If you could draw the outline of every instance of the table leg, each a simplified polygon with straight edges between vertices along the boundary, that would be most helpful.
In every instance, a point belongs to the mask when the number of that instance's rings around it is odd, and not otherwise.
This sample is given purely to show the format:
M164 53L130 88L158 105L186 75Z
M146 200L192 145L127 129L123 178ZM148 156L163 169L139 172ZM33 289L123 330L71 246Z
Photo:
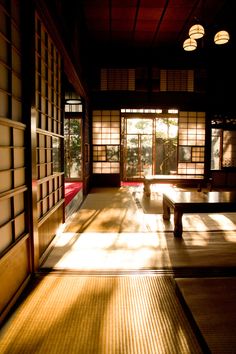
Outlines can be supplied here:
M144 192L146 196L150 196L151 192L150 188L150 184L144 181Z
M174 236L177 237L182 237L183 227L182 222L182 218L183 212L180 211L175 209L174 212Z
M163 219L166 220L170 220L170 208L165 201L164 197L163 200Z

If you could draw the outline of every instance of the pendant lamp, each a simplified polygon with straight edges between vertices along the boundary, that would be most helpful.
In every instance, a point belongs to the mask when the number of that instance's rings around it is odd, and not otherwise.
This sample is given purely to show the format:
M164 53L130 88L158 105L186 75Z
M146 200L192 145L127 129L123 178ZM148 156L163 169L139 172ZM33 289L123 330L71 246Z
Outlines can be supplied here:
M189 30L189 37L194 39L198 39L203 37L205 33L204 27L203 26L199 24L196 24L192 26Z
M222 30L218 32L217 32L214 37L214 43L218 45L225 44L228 42L230 37L229 38L229 33L227 31L223 30Z
M197 41L193 38L188 38L184 41L183 46L184 50L187 51L194 51L197 47Z

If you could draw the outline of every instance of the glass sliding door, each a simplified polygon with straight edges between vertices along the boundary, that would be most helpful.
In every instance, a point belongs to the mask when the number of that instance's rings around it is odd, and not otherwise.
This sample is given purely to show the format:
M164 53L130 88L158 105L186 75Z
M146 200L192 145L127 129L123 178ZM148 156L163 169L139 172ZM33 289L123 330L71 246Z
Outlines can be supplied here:
M153 168L153 161L152 163L153 157L153 141L152 137L153 137L150 133L150 135L143 134L141 135L140 136L140 143L141 163L141 170L143 175L147 175L152 174Z
M81 118L65 118L64 127L64 138L65 136L64 144L65 148L64 153L65 174L65 178L70 179L82 180L82 138L81 125L82 121Z
M150 117L150 113L148 116L142 118L128 117L124 117L122 122L123 142L124 149L123 150L123 179L140 179L144 176L148 175L157 174L168 175L177 173L177 160L178 128L178 117L168 117L168 115L157 118L156 114Z
M123 180L134 179L141 179L147 175L175 175L187 176L187 178L200 178L204 175L205 161L205 112L186 112L169 109L166 113L156 109L124 109L122 120L122 149ZM236 150L229 149L229 141L236 141L236 135L228 132L224 134L225 144L221 151L225 154L224 166L234 166L236 159ZM212 141L212 150L215 155L211 165L218 166L218 137L214 136L215 141Z
M225 125L224 129L211 129L211 170L220 170L223 168L236 168L236 131L232 130L227 130L227 128Z
M221 169L221 155L222 155L221 151L222 129L213 129L215 128L211 129L211 170L217 170Z
M124 168L123 175L124 179L128 179L141 178L145 175L152 174L153 166L152 159L153 161L153 120L146 118L128 118L124 120L124 128L125 132L124 137L124 154L123 158L124 162Z
M140 164L139 153L139 139L138 135L133 135L131 134L126 136L126 144L124 160L124 167L125 169L124 174L126 178L131 178L138 177L140 168L139 169Z
M178 118L170 118L166 117L167 118L161 118L156 118L155 123L155 149L156 153L155 154L155 174L167 175L172 174L177 174L177 149L178 127Z

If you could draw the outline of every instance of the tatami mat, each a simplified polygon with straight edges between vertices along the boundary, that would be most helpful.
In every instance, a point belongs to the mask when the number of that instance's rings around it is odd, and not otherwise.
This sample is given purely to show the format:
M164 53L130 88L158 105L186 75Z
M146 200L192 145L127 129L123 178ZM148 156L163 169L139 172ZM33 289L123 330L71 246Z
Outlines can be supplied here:
M91 276L49 275L40 279L37 285L18 309L5 327L1 330L0 339L0 354L17 354L22 353L47 354L73 353L80 354L144 354L149 353L154 354L196 354L202 352L175 293L171 277L145 276L140 275L134 276Z
M106 233L113 232L117 233L128 232L165 232L174 230L174 219L172 213L169 221L164 221L162 215L162 193L154 193L150 198L144 197L142 191L131 193L130 189L124 188L95 190L87 196L79 211L73 214L69 221L65 231L77 233L86 232L98 232ZM183 222L183 232L192 231L216 231L220 230L229 231L236 231L236 213L198 213L193 214L184 214L182 218Z
M236 324L234 306L236 295L235 279L218 277L224 275L235 274L236 264L236 247L235 214L187 215L184 221L184 230L182 239L173 237L173 219L168 223L164 222L161 214L144 212L142 206L134 197L132 188L108 188L91 191L79 211L75 212L58 235L44 259L41 271L48 275L40 277L34 289L1 330L0 339L0 352L6 354L30 353L57 354L64 353L93 354L147 354L193 354L201 352L198 340L205 345L196 327L191 327L192 322L175 292L176 288L171 277L178 276L177 282L182 295L190 309L199 328L214 354L235 353L236 344L234 338ZM192 278L212 274L218 278Z
M63 231L56 238L50 253L41 265L44 269L97 271L98 270L129 270L152 269L170 269L208 267L236 267L236 260L235 256L236 250L236 213L220 214L187 214L183 216L184 231L182 239L176 239L173 235L173 214L169 223L164 221L161 214L145 213L134 197L134 187L130 188L121 188L93 189L87 197L79 210L73 214ZM142 198L142 190L139 185L136 190ZM150 197L151 202L155 195Z
M177 285L203 336L207 342L212 354L236 354L236 308L235 304L236 294L236 278L192 278L190 279L176 279Z

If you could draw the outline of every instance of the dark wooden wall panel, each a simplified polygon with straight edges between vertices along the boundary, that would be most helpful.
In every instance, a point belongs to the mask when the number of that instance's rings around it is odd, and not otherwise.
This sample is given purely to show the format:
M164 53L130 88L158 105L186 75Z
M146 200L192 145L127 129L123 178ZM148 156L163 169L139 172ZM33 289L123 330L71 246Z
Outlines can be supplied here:
M64 210L63 212L63 205L60 205L39 227L38 231L39 241L39 255L41 258L43 254L52 241L58 229L62 223Z
M0 323L3 321L9 309L13 304L24 288L27 282L30 277L30 266L29 257L30 253L29 240L29 236L26 236L19 242L7 253L0 259L0 319Z

